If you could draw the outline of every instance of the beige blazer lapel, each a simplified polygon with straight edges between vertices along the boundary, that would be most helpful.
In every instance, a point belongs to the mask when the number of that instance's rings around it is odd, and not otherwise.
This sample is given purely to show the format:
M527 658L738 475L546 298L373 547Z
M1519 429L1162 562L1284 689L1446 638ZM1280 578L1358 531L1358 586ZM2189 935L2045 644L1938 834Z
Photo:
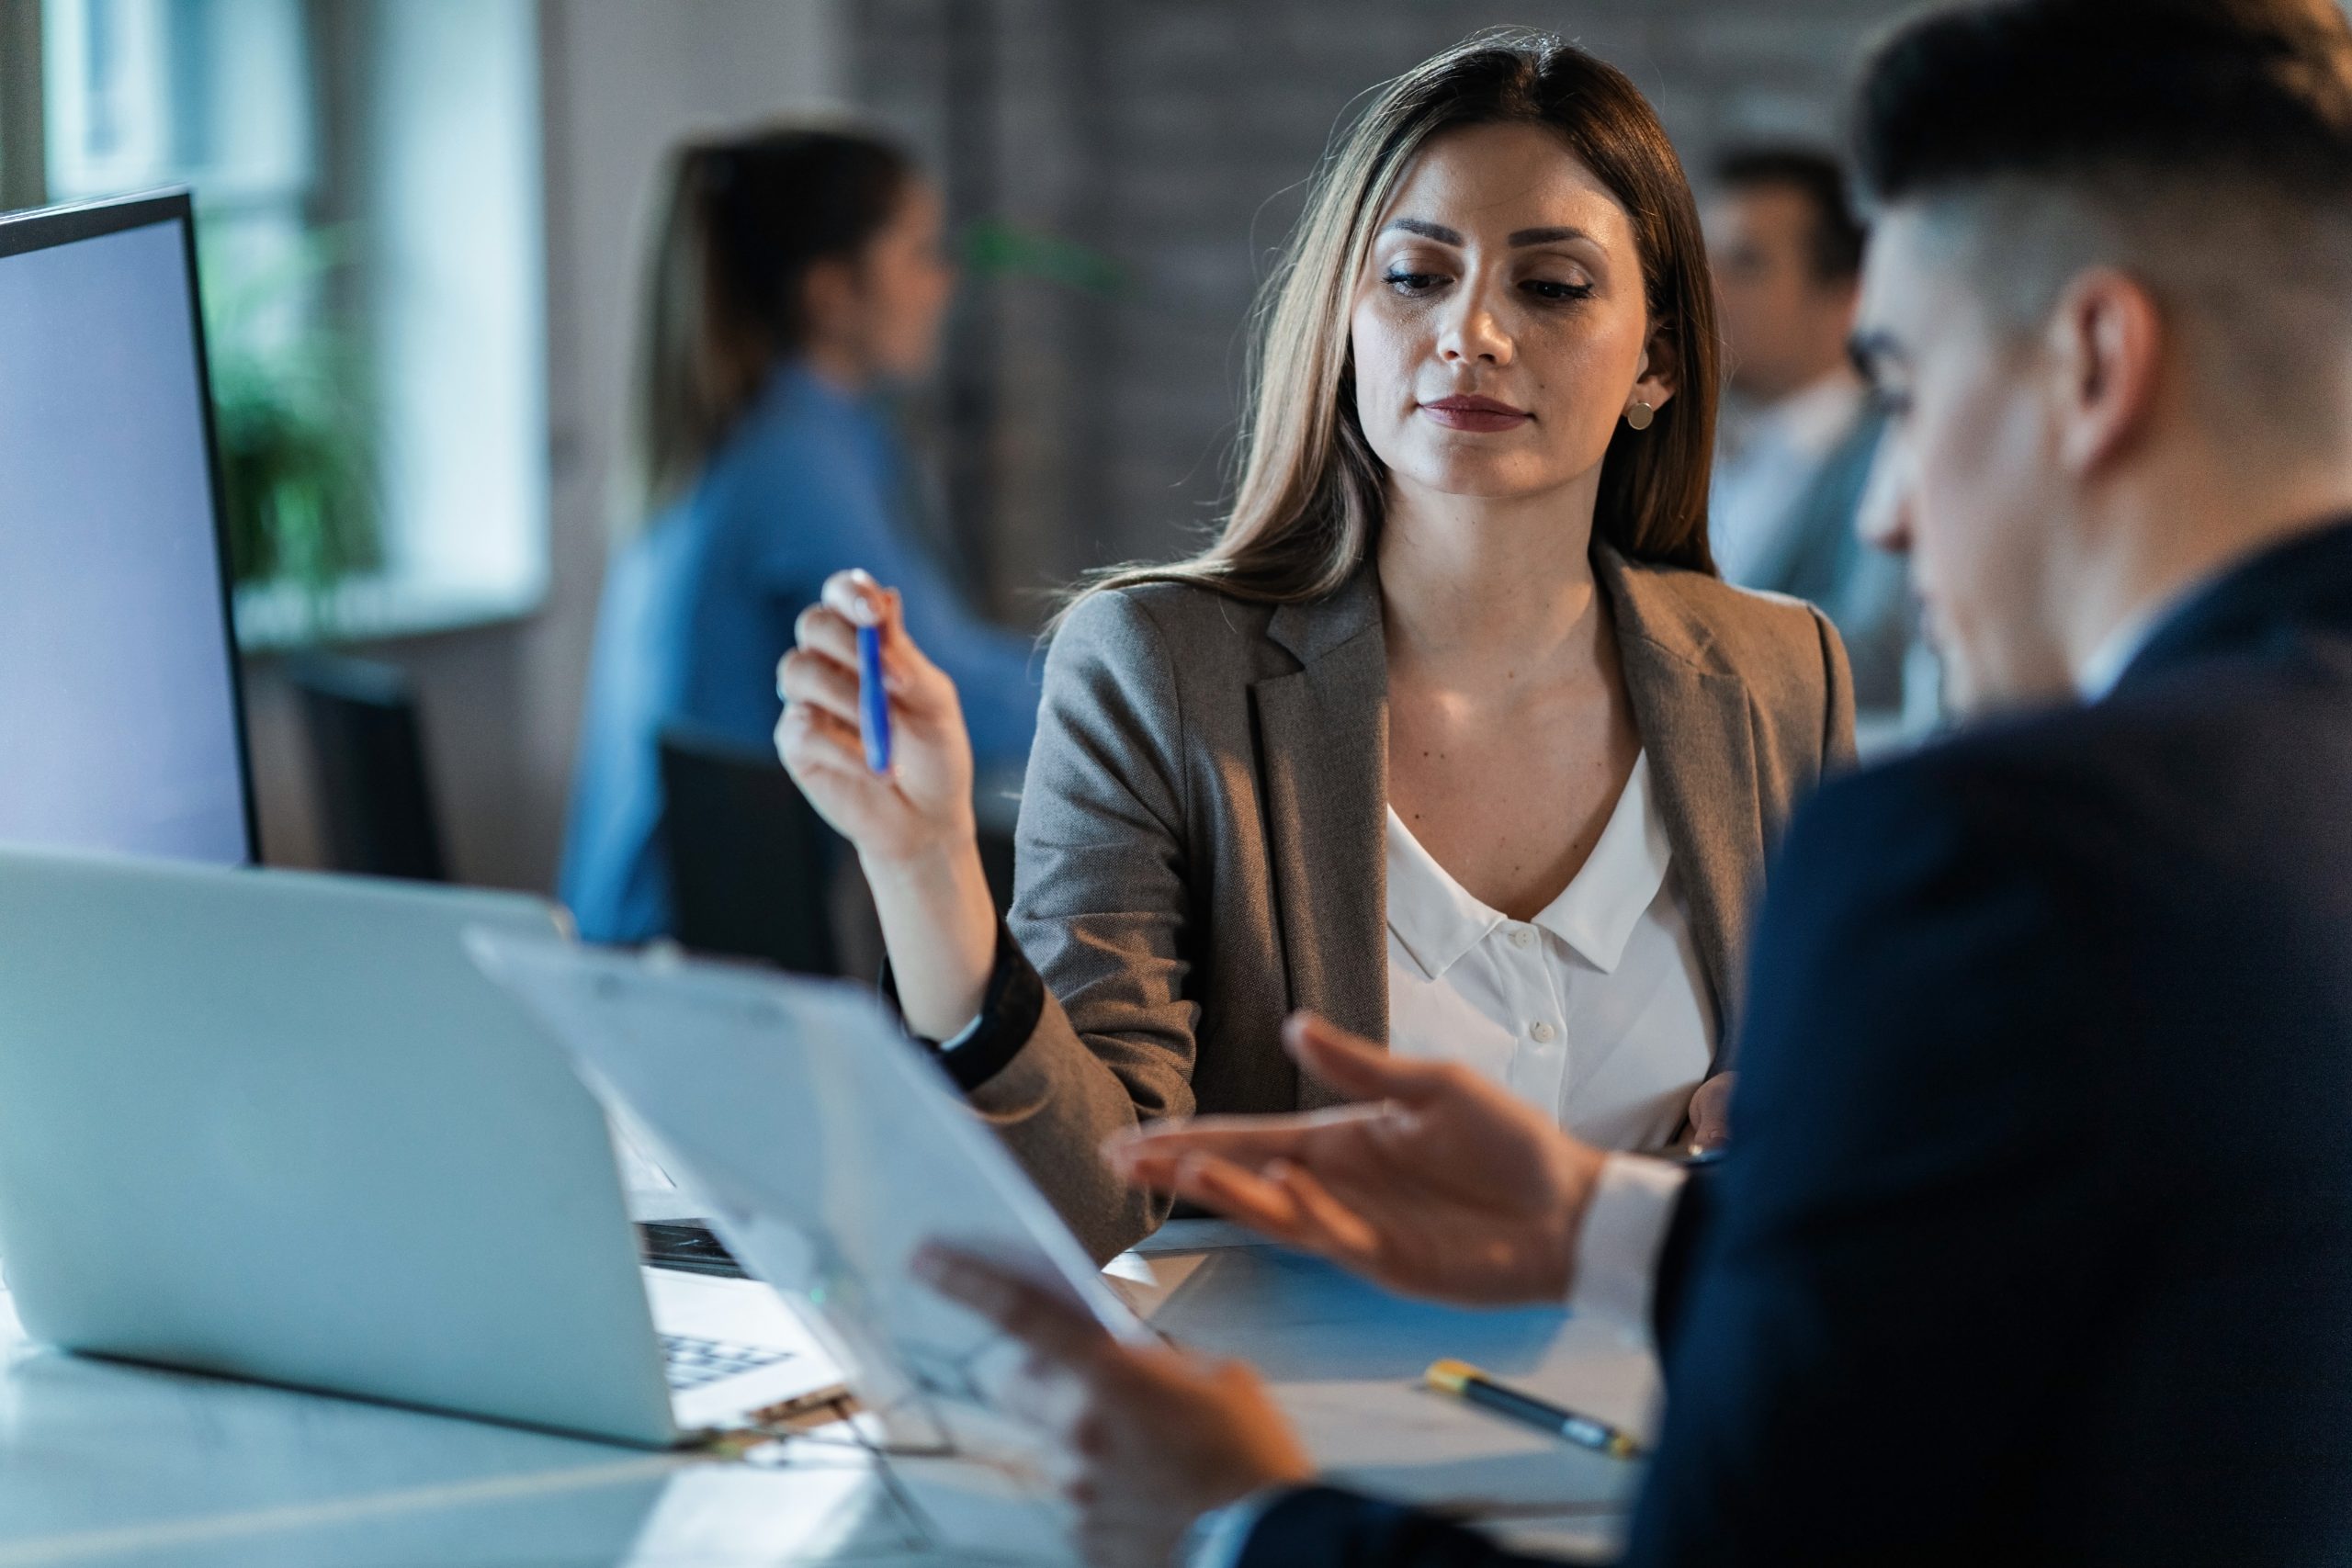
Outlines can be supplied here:
M1368 569L1328 600L1280 607L1268 634L1300 661L1300 670L1254 682L1260 780L1290 1006L1316 1010L1348 1030L1384 1043L1387 1033L1385 830L1387 741L1386 665L1376 580ZM1594 563L1615 624L1622 665L1702 964L1721 1021L1716 1066L1728 1066L1751 903L1764 866L1765 844L1748 693L1745 682L1708 656L1711 633L1664 581L1600 544ZM1335 1103L1329 1090L1309 1079L1299 1084L1302 1108Z
M1766 845L1747 683L1706 656L1711 634L1665 581L1603 545L1595 545L1594 565L1614 618L1623 671L1673 853L1673 868L1689 911L1692 935L1715 1000L1720 1024L1715 1067L1726 1066L1742 976L1738 956L1746 952L1750 907L1763 870Z
M1300 670L1253 683L1259 762L1279 931L1292 1009L1312 1009L1343 1028L1384 1043L1387 1032L1385 826L1387 739L1386 665L1376 585L1368 569L1327 600L1282 606L1270 621L1269 635L1301 662ZM1333 1104L1338 1098L1312 1078L1299 1084L1303 1109Z

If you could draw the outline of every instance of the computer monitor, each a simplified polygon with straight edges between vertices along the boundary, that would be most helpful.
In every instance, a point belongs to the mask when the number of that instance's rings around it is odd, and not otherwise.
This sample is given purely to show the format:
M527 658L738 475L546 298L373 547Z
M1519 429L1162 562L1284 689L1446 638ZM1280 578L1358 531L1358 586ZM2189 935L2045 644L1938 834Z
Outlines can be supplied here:
M241 865L257 853L188 197L185 191L0 217L0 840Z

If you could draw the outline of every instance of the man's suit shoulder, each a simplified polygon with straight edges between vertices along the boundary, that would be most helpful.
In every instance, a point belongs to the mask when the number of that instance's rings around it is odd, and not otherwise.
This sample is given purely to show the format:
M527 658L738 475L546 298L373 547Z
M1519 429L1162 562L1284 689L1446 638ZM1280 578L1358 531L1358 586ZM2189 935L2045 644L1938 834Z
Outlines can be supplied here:
M2338 699L2317 693L2307 722L2282 723L2278 705L2290 703L2270 671L2199 667L2132 683L2100 703L2058 706L1974 725L1965 733L1830 783L1799 818L1799 826L1818 833L1901 818L1941 820L1993 844L2030 844L2034 853L2058 857L2129 852L2129 833L2172 836L2199 816L2231 814L2241 787L2257 781L2268 792L2290 791L2298 779L2277 776L2283 753L2319 745L2331 716L2339 742L2352 741L2352 720L2341 719Z
M2117 849L2109 831L2133 768L2076 709L1984 725L1975 731L1832 779L1795 814L1780 873L1815 887L1828 877L1850 884L1886 881L1965 863L1981 881L2009 874L2045 885L2102 875Z

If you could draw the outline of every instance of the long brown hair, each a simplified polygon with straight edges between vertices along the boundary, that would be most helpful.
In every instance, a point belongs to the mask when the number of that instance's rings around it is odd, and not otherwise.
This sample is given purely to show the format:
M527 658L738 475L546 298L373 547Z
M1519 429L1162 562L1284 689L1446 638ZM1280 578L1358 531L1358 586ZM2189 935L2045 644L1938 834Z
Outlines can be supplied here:
M1341 136L1317 173L1303 215L1256 310L1243 444L1232 505L1217 539L1204 552L1177 563L1114 569L1094 578L1093 588L1163 580L1197 582L1250 599L1288 603L1333 592L1368 558L1382 514L1384 469L1364 438L1354 407L1348 310L1380 216L1408 164L1431 137L1463 126L1521 122L1550 129L1625 208L1638 244L1650 320L1675 349L1677 392L1643 433L1621 425L1605 454L1594 521L1596 535L1632 558L1713 572L1706 505L1717 403L1718 344L1710 280L1697 212L1683 168L1651 106L1622 71L1551 35L1510 31L1476 36L1395 79Z
M805 279L818 263L858 255L897 212L915 173L909 157L893 143L863 130L819 124L776 124L745 135L682 145L670 157L666 194L650 259L636 376L630 519L640 523L689 488L779 364L806 344Z

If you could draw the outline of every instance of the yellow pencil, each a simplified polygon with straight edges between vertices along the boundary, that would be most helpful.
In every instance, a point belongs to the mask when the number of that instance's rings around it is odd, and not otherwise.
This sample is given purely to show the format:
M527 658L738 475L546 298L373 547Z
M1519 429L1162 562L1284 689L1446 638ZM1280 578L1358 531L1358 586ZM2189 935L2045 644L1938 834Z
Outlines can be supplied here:
M1637 1458L1643 1450L1631 1436L1600 1420L1555 1405L1495 1382L1477 1368L1457 1359L1441 1359L1426 1370L1425 1380L1430 1387L1453 1395L1481 1408L1555 1435L1584 1447L1624 1460Z

